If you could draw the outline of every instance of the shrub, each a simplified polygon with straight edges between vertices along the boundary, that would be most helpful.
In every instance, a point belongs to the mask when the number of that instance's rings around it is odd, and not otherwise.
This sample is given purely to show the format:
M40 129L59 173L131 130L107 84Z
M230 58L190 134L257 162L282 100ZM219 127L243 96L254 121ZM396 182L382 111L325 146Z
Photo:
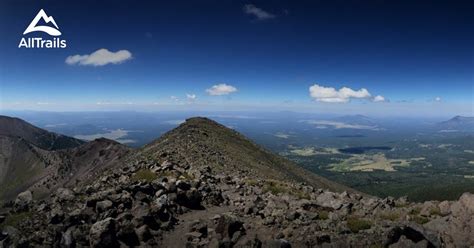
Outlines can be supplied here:
M323 220L327 220L329 217L329 212L325 210L322 210L318 212L318 219Z
M434 207L432 208L431 208L429 212L431 214L429 215L434 215L441 216L442 214L441 215L441 211L438 207Z
M149 169L141 169L135 173L132 177L132 180L135 181L142 181L151 182L159 177Z
M356 217L351 217L347 219L347 225L351 232L356 233L357 233L362 230L370 229L372 225L373 224L369 221L364 219L360 219Z
M255 186L259 183L255 180L253 179L246 179L245 182L247 185L251 186Z
M284 185L276 181L270 180L268 181L266 181L263 190L265 193L270 192L275 195L279 194L280 193L287 193L288 191L287 187Z
M400 214L395 212L388 212L390 213L381 214L381 218L386 220L395 221L399 219L400 218Z
M417 215L421 212L421 208L419 207L413 207L415 208L411 209L410 214Z
M422 225L430 221L429 220L429 219L425 217L419 216L412 216L413 221L414 221L419 224Z

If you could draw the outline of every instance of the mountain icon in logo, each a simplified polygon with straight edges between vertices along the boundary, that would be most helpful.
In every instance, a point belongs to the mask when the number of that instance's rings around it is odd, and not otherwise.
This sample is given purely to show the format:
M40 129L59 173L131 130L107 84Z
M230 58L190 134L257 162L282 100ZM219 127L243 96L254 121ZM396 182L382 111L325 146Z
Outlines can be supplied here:
M59 29L57 24L52 16L48 16L43 9L41 9L26 29L23 34L24 35L32 32L41 31L46 33L52 36L60 36L61 32L57 29ZM49 23L51 22L56 28L50 26L46 26L42 25L38 26L37 25L41 18L42 19L43 19L45 23Z

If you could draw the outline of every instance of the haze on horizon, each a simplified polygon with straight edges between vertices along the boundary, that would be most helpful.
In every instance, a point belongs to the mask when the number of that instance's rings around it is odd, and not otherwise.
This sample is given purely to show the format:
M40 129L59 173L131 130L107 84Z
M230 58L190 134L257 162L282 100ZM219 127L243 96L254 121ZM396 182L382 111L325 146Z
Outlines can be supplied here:
M47 111L109 111L122 110L145 111L288 111L319 113L360 114L379 116L451 117L457 115L474 116L473 47L474 38L472 16L474 5L471 1L404 1L384 2L375 0L362 2L348 1L315 2L311 1L228 1L172 2L94 1L8 1L0 2L0 29L2 36L0 43L0 112L28 110ZM25 29L41 8L53 17L68 45L66 49L19 49L18 44Z

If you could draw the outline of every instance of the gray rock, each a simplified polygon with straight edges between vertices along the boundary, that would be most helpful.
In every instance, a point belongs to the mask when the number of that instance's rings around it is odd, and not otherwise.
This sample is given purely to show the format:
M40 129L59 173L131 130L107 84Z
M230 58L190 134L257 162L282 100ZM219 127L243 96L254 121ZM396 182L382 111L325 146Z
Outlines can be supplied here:
M59 201L70 201L74 199L75 198L74 193L72 190L65 188L58 188L56 191L56 196Z
M466 210L467 210L472 214L474 214L474 194L466 192L467 193L462 194L460 198L459 197L459 202L463 205Z
M119 246L116 235L116 224L114 219L109 217L101 221L99 221L93 224L90 230L89 237L91 247L110 247L110 248Z
M61 209L60 207L54 207L50 212L50 216L49 223L53 224L57 224L61 223L64 219L64 213Z
M104 201L97 202L96 207L96 211L99 213L103 212L111 208L113 205L112 201L108 200L104 200Z
M75 243L72 233L73 226L63 233L62 234L60 243L61 245L61 247L74 247L74 243Z
M316 198L316 204L323 207L328 207L332 208L336 210L341 208L344 202L344 201L338 198L335 193L329 192L325 192L321 194Z
M23 211L28 210L33 200L33 197L31 191L27 190L17 195L17 196L14 202L14 209L17 211Z
M219 219L216 227L215 230L216 233L220 234L223 239L227 238L231 239L236 231L244 231L243 224L237 217L231 214L223 214Z

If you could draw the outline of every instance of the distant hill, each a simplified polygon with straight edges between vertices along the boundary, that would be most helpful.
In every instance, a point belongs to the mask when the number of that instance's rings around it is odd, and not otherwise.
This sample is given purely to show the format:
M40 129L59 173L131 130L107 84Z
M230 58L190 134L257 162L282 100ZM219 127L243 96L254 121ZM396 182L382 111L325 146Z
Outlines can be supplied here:
M446 121L441 122L436 125L437 128L443 130L447 130L468 131L474 131L474 117L456 116Z

